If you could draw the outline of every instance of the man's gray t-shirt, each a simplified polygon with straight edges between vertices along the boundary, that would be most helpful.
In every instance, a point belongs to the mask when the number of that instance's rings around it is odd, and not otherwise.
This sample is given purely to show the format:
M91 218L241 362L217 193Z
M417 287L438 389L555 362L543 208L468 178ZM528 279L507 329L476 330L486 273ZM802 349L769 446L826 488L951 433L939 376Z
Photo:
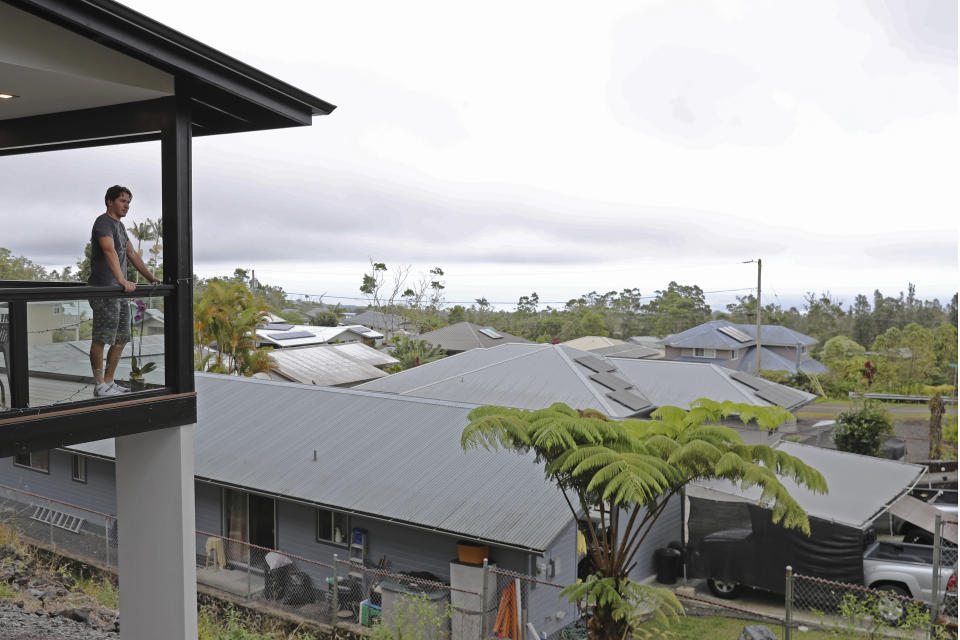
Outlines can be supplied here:
M91 240L91 273L88 284L101 286L120 285L111 270L99 241L100 237L112 237L119 262L121 273L126 274L127 270L127 256L126 252L128 240L127 232L121 221L116 220L106 213L97 217L93 226Z

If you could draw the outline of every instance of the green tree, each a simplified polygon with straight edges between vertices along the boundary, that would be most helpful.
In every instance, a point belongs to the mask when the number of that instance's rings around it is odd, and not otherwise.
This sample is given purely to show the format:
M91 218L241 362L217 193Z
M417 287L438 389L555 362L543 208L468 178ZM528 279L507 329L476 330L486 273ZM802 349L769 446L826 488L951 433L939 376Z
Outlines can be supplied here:
M424 340L403 336L399 336L389 342L394 347L391 355L401 361L387 369L389 373L394 373L440 359L446 356L446 352L442 348L432 345Z
M455 305L448 311L447 318L447 324L454 324L465 321L466 317L466 309L461 305Z
M935 385L950 384L954 382L954 369L951 364L955 365L958 361L958 332L957 327L950 324L940 324L933 332L933 343L932 348L935 371L928 383Z
M808 517L780 481L782 477L822 494L828 489L821 474L798 459L764 445L746 445L734 429L716 424L722 419L736 414L746 423L752 420L769 429L793 418L782 408L716 402L700 399L689 412L675 407L661 407L652 414L653 419L613 421L595 410L575 410L559 402L547 409L528 411L499 407L479 407L468 415L470 422L462 434L462 447L504 448L524 455L533 452L537 463L544 465L545 477L561 489L573 518L580 520L587 514L599 514L599 524L586 516L586 533L596 573L581 584L568 586L564 593L573 600L586 599L593 612L587 624L590 640L620 640L631 637L638 600L679 607L672 595L657 595L651 586L635 584L629 578L638 550L663 510L688 482L698 479L722 478L763 489L763 500L771 504L774 522L809 533Z
M933 332L915 323L911 323L902 330L892 326L876 338L873 345L874 357L878 372L877 377L878 385L886 390L907 393L918 391L920 385L932 382L936 372L936 356Z
M819 297L812 292L808 292L805 297L804 307L806 314L805 329L804 333L816 338L823 344L830 338L843 332L846 327L846 315L842 301L834 299L829 292L821 293Z
M256 328L265 322L268 311L264 303L250 292L243 283L228 283L218 279L210 279L195 303L194 317L195 365L196 370L247 376L271 370L272 362L268 349L256 347Z
M711 316L711 310L700 287L695 285L681 285L671 280L666 290L658 290L655 297L643 307L645 333L662 337L683 331L708 321Z
M833 362L849 360L856 357L863 356L865 352L865 348L856 342L845 336L839 335L831 338L824 344L822 354L823 362L829 367Z
M35 263L28 258L15 255L8 249L0 247L0 280L32 280L41 281L49 279L49 275L44 267Z

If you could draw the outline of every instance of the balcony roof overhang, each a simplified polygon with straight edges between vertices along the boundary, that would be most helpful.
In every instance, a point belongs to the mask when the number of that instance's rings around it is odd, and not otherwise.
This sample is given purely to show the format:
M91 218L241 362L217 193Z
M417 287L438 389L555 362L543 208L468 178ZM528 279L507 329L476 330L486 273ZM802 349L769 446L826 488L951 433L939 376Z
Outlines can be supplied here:
M0 100L0 155L159 139L164 99L188 95L192 135L197 136L310 125L313 116L330 114L334 105L279 80L111 0L0 0L0 91L19 96L12 100Z
M330 114L335 106L230 57L111 0L0 0L0 92L18 97L0 100L0 156L159 140L163 239L162 264L165 284L151 290L144 285L124 297L160 295L164 296L164 386L122 401L105 398L34 406L30 403L27 305L39 301L84 299L106 293L78 283L36 283L0 282L0 298L7 307L9 332L4 356L10 403L0 414L0 456L196 422L196 401L193 378L192 265L192 137L197 136L311 125L312 116Z

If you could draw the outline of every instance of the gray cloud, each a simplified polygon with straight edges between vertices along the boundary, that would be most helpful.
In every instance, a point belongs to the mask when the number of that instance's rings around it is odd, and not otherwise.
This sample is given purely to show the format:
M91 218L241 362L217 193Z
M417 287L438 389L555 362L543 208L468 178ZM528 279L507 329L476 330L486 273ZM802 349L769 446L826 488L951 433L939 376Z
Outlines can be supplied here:
M715 146L719 144L776 145L793 133L797 105L814 104L849 130L878 130L898 118L955 112L957 103L957 0L869 0L863 3L817 3L775 2L749 4L735 20L702 6L679 2L642 11L623 21L615 31L609 97L611 110L625 125L689 146Z

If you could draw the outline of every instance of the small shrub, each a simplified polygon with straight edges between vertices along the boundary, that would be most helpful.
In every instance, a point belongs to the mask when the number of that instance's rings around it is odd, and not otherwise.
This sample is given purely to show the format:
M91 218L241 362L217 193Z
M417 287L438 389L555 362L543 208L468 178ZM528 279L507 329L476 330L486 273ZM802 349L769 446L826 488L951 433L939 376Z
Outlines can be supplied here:
M432 640L449 636L447 630L451 613L449 605L444 613L437 612L436 604L424 598L408 594L399 597L392 619L385 623L382 617L377 619L369 634L370 640Z
M869 406L859 408L841 413L838 417L838 425L833 434L833 440L839 450L866 455L877 456L880 452L883 436L893 432L893 426L887 413L881 409Z

